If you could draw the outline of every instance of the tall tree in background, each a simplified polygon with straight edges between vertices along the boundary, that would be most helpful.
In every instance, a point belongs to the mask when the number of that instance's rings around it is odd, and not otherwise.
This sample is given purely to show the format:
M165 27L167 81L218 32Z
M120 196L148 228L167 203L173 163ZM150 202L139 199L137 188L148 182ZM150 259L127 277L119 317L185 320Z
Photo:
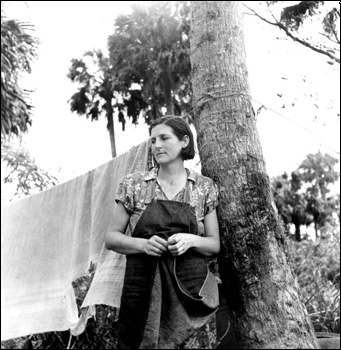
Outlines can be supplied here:
M114 109L113 105L114 91L113 73L108 58L99 50L95 50L86 52L82 59L72 59L70 68L67 77L73 82L78 83L79 88L77 92L73 94L69 101L71 111L75 111L80 115L84 115L92 121L97 120L100 114L104 113L107 120L107 128L109 133L110 139L112 157L116 158L116 149L114 127Z
M38 40L29 34L28 31L34 28L30 24L7 19L1 12L1 136L17 135L28 130L28 126L32 124L31 116L32 106L29 101L29 91L22 89L18 83L19 79L24 72L31 73L31 64L36 55L36 51Z
M304 225L309 226L313 221L312 215L307 212L307 202L305 194L300 192L302 182L297 172L293 172L290 179L286 173L280 176L273 178L271 184L271 188L274 199L279 215L283 222L286 235L289 236L290 232L290 226L292 223L295 227L295 241L302 241L301 230L301 226Z
M111 64L115 72L115 89L125 97L126 101L122 106L127 107L127 115L136 118L142 110L147 123L163 115L162 108L167 108L166 113L180 115L183 110L189 107L191 92L189 50L189 1L158 1L149 3L148 7L142 2L132 5L132 13L118 16L115 22L115 33L109 37L108 44Z
M251 8L245 5L250 11L262 20L270 25L274 26L285 32L287 36L296 42L320 54L327 56L329 59L328 63L333 64L335 62L340 64L340 6L339 1L302 1L290 6L286 6L286 1L266 1L262 3L262 7L267 6L267 11L255 10L253 4ZM310 26L309 37L300 33L300 29L306 25L310 21L314 21L314 26ZM275 7L282 8L278 15Z
M222 239L221 270L225 295L231 310L241 348L319 348L306 308L301 300L299 288L288 262L286 242L272 201L269 180L266 172L253 111L245 61L245 52L240 1L192 1L191 6L191 57L193 92L193 102L199 151L202 163L202 172L215 180L220 189L220 203L218 214Z
M291 173L291 178L286 173L271 180L271 187L277 209L279 214L282 219L288 235L291 224L295 225L295 239L301 242L301 225L309 225L314 223L316 238L322 234L321 230L328 225L335 225L335 215L339 216L339 196L329 195L331 185L335 184L339 179L340 174L334 169L339 160L329 155L318 152L315 154L309 154L297 169Z
M320 151L315 154L308 154L305 160L301 164L298 169L302 181L309 184L307 191L313 195L320 196L323 200L327 200L327 195L330 191L329 186L335 183L339 178L340 174L335 170L335 166L339 161L339 160L327 154L323 155Z
M118 16L115 22L115 33L108 37L108 44L110 59L104 56L102 52L98 50L86 52L82 58L72 60L68 75L72 82L78 83L78 90L69 100L71 110L97 121L100 114L104 113L108 121L107 127L110 135L112 156L116 157L116 150L114 132L114 114L117 114L124 130L127 116L136 125L140 114L148 124L153 120L164 114L163 107L170 114L179 114L190 107L191 92L189 50L189 3L185 1L176 2L160 1L151 3L147 7L144 3L133 4L131 14Z
M307 205L306 211L313 216L313 220L315 225L315 229L316 237L318 237L318 232L327 222L332 220L332 215L339 206L338 199L337 197L327 196L330 191L329 187L339 179L340 174L335 169L335 165L340 161L330 155L319 152L315 154L309 154L301 164L298 169L298 173L302 183L307 185L306 195Z

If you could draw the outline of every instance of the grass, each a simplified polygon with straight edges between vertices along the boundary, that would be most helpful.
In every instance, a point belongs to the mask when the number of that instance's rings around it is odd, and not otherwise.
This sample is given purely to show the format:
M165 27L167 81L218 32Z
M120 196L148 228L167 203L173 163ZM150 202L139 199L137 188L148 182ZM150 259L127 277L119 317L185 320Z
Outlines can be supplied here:
M306 240L301 242L289 241L289 250L293 259L292 265L297 276L302 295L313 325L316 332L327 332L340 333L340 233L339 228L329 232L328 238L322 238L314 242Z

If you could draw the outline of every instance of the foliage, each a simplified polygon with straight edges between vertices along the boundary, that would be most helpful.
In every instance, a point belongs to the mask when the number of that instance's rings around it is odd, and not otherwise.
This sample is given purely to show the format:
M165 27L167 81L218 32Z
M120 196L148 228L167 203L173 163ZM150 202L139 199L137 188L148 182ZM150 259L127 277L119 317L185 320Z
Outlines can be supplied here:
M286 6L286 1L268 1L260 3L267 5L267 14L260 14L261 10L255 10L245 5L254 14L265 22L269 24L277 27L284 31L288 37L318 53L329 57L328 64L340 63L340 15L339 2L335 1L302 1L290 6ZM309 38L304 33L303 28L309 25ZM280 7L280 14L276 16L273 12ZM310 25L314 22L313 26Z
M29 91L21 89L18 83L20 76L25 72L31 73L31 64L36 55L36 51L38 40L26 32L33 29L33 26L28 23L9 20L1 13L1 135L18 135L23 132L26 132L28 127L32 123L31 116L32 106L29 102Z
M20 146L17 148L9 143L12 135L19 136L28 130L28 126L32 124L31 115L33 106L30 104L29 97L30 91L20 88L19 81L24 73L31 73L31 65L33 61L37 56L36 51L39 41L27 32L34 30L34 26L28 23L7 19L3 12L1 14L1 155L2 165L6 164L8 172L3 179L4 184L10 184L14 185L14 193L11 199L16 199L42 191L56 184L57 179L38 167L25 149Z
M337 195L326 197L330 190L328 187L339 179L339 173L333 170L338 160L327 154L322 155L321 152L314 154L309 154L296 171L292 172L291 179L286 173L272 179L271 187L275 203L280 216L288 234L290 225L294 223L296 230L296 240L301 240L300 229L300 225L309 225L314 222L316 233L328 224L335 224L335 214L339 215L340 199Z
M8 142L3 140L1 144L1 160L7 167L7 173L2 175L4 176L3 181L4 184L10 184L14 185L14 192L10 200L17 199L40 192L56 185L58 181L57 178L37 166L34 159L32 158L27 150L21 146L17 147L17 148Z
M284 24L290 28L297 30L302 25L304 21L308 16L312 16L316 14L316 12L321 5L323 5L323 1L303 1L291 6L285 7L282 11L281 16L281 20Z
M316 332L327 332L340 333L340 232L339 226L333 228L325 239L319 239L315 242L306 240L299 243L288 239L289 249L292 258L292 266L298 278L298 282L301 289L301 293Z
M304 195L295 191L294 186L295 173L292 174L293 178L291 180L285 172L282 176L278 176L272 179L271 187L275 203L279 214L282 221L283 221L286 233L289 235L290 229L290 225L294 223L296 230L296 239L299 240L301 239L300 232L300 225L309 225L313 220L311 216L305 211L307 204Z
M339 178L339 173L334 170L335 165L339 162L339 160L327 154L323 155L320 151L315 154L309 154L305 160L300 164L298 171L299 171L301 180L309 185L307 192L312 196L319 196L326 200L326 196L330 191L328 188L329 185L335 183Z
M78 83L79 87L78 91L72 95L69 101L71 111L77 112L80 115L84 115L92 121L97 120L101 114L105 114L108 121L107 128L111 136L112 158L116 157L116 150L114 132L112 100L114 96L113 85L113 73L107 57L103 54L101 50L93 50L85 53L82 59L72 59L67 77L73 82Z
M141 2L132 6L132 13L118 16L115 23L115 33L109 37L108 44L111 64L115 72L116 89L124 98L123 103L119 104L119 108L124 108L128 117L132 117L134 123L141 110L148 123L162 115L162 108L167 108L167 113L180 115L183 110L189 106L191 93L189 47L189 1L159 1L157 2L150 2L147 6Z
M319 152L314 155L311 154L303 161L298 170L302 181L308 185L306 192L307 203L307 207L306 209L309 214L313 216L316 227L319 228L323 227L328 222L333 220L332 213L339 211L340 205L340 200L339 196L326 197L330 191L328 187L330 184L334 184L339 178L340 174L334 170L334 167L339 161L327 154L323 155Z
M76 112L80 115L84 115L92 120L98 120L98 118L101 113L106 111L106 101L108 97L111 98L112 92L111 87L112 85L110 69L108 60L100 50L96 50L92 51L89 51L84 54L82 59L72 59L70 68L67 76L71 81L79 84L79 91L74 94L69 101L71 110Z

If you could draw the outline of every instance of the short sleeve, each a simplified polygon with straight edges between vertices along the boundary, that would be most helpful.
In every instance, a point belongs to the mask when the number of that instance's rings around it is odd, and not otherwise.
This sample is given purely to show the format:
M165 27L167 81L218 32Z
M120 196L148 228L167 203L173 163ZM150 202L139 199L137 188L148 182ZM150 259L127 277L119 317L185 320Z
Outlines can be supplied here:
M219 194L218 189L215 183L212 180L211 186L209 186L207 193L205 197L206 201L205 202L204 215L206 215L213 211L218 205L219 204L218 199Z
M132 214L134 210L134 180L132 176L128 175L126 175L119 184L115 200L117 203L121 202L129 214Z

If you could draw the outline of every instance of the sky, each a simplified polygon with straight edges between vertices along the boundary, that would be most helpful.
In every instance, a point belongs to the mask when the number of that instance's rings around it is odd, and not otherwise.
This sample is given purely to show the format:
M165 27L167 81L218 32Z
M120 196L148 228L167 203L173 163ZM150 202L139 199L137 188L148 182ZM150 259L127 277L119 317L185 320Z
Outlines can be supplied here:
M85 51L99 48L106 52L106 38L114 31L114 18L119 14L129 12L131 1L25 1L11 1L5 9L8 18L29 19L35 27L34 35L38 37L41 43L38 52L38 59L33 66L32 74L24 79L24 84L33 91L32 100L34 107L33 124L24 138L24 143L39 166L55 175L63 182L80 175L111 160L110 142L104 117L94 122L70 112L68 101L77 88L66 77L72 58L81 58ZM336 115L340 108L340 92L339 69L327 63L326 58L292 41L277 29L270 27L247 13L244 17L246 54L248 70L254 109L264 106L258 116L257 125L268 174L271 177L295 170L309 153L315 153L319 150L339 158L340 146L340 122ZM115 124L116 147L118 156L148 138L148 128L141 119L136 127L128 121L124 133L116 117Z

